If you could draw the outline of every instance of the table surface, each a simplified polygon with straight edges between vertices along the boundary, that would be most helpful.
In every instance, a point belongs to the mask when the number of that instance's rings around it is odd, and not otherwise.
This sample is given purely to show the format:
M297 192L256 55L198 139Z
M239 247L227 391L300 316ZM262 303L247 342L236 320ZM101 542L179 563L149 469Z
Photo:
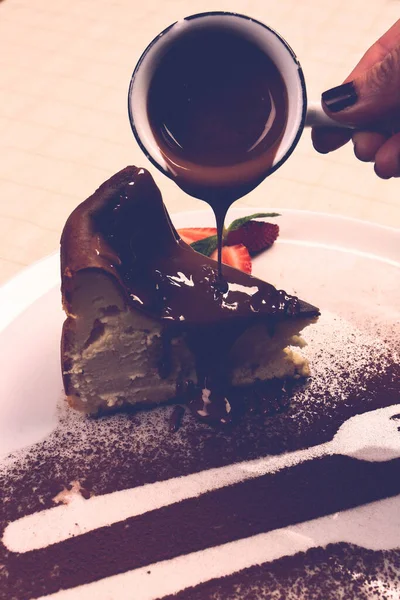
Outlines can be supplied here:
M207 206L187 196L151 166L134 141L128 121L126 99L131 73L142 51L151 39L169 24L189 14L211 10L230 10L253 16L278 30L294 48L303 67L310 99L318 99L323 90L341 83L366 49L399 17L399 0L335 0L329 3L312 0L220 0L217 7L212 0L77 0L0 0L0 284L24 267L57 249L63 224L74 207L89 195L108 177L128 164L149 167L163 192L165 202L170 212L199 209ZM396 227L400 226L399 180L382 181L375 176L372 165L359 163L354 157L351 144L328 156L318 155L312 148L309 131L305 131L296 151L282 168L236 205L242 206L296 208L346 215Z

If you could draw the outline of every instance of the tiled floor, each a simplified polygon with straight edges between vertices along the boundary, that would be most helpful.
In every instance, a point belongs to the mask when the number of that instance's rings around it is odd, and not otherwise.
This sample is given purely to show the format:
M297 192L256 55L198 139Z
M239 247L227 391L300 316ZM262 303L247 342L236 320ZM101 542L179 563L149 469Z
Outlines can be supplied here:
M242 12L270 24L285 36L297 53L304 69L310 97L317 99L324 89L340 83L367 47L399 17L399 0L339 0L329 3L312 0L220 0L218 5L212 0L87 0L0 0L0 282L4 282L23 267L56 249L64 221L73 208L110 175L127 164L149 165L131 135L126 108L126 95L131 72L141 52L150 40L168 24L187 14L217 9ZM351 148L347 147L330 156L318 156L312 148L306 131L293 156L277 173L240 203L249 205L302 208L347 215L400 227L400 180L382 181L375 176L371 165L361 164L354 159ZM172 212L200 208L202 204L186 195L151 168L163 191L166 203Z

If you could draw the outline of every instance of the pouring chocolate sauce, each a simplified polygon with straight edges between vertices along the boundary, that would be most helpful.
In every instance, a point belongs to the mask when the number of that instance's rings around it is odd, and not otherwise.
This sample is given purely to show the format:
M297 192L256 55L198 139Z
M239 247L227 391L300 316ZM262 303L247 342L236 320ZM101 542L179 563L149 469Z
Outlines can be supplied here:
M221 255L223 225L227 210L234 201L248 193L264 179L270 169L287 123L287 91L281 75L272 60L253 43L232 32L220 27L199 30L182 35L160 60L149 87L147 108L149 121L155 138L173 179L187 193L208 203L215 213L218 233L219 277L222 281Z

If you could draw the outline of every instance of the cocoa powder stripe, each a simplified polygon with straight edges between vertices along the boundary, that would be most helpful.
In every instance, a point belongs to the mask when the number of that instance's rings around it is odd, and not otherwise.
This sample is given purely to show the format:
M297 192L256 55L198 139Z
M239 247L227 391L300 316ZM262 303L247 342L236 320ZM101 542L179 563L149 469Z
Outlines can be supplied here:
M9 553L7 558L9 595L19 600L51 593L97 580L156 562L297 523L306 521L400 493L400 459L384 463L369 463L338 456L302 464L288 470L232 486L115 524L44 549L21 554Z
M304 553L255 566L225 577L212 580L194 587L188 588L176 594L164 596L162 600L219 600L223 598L241 598L241 600L278 600L295 600L312 598L316 600L336 600L340 597L349 600L393 600L400 587L400 551L372 551L343 543L329 545L325 548L314 548Z

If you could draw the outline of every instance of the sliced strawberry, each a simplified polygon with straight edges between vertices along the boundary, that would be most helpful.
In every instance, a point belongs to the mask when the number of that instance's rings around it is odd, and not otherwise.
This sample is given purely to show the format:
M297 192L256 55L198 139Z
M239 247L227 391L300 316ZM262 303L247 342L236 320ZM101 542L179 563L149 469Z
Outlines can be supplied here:
M228 246L240 244L244 244L251 254L257 253L271 246L277 238L279 234L279 226L275 224L251 220L245 223L238 228L230 231L228 231L225 242Z
M184 242L190 245L192 243L217 234L216 228L197 227L199 228L186 228L178 229L178 233Z
M247 249L242 243L238 245L230 246L224 246L222 250L222 262L235 268L250 274L252 270L251 258ZM217 249L211 256L212 259L217 260L218 256Z

